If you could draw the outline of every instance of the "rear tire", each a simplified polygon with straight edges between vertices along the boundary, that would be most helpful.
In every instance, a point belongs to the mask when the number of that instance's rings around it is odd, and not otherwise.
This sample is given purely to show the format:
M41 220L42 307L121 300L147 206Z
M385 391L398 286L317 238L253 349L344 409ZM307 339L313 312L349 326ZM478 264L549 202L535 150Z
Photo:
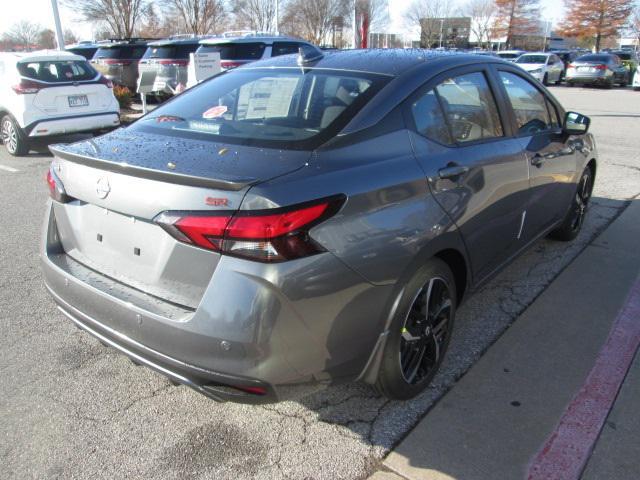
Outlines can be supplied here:
M29 150L29 145L26 136L15 120L9 115L5 115L0 122L0 137L10 155L15 156L23 156L27 154Z
M550 233L549 237L562 241L570 241L576 238L580 231L582 226L588 209L588 205L591 195L593 187L593 173L590 167L586 167L583 172L577 187L576 192L572 200L571 206L563 222L560 227Z
M455 279L453 273L446 263L439 259L433 258L427 262L406 286L404 296L391 323L389 335L385 346L376 384L377 390L389 399L409 399L421 393L429 384L439 369L450 340L454 322L457 301Z
M542 83L545 87L546 86L549 84L548 79L548 75L546 72L543 77Z

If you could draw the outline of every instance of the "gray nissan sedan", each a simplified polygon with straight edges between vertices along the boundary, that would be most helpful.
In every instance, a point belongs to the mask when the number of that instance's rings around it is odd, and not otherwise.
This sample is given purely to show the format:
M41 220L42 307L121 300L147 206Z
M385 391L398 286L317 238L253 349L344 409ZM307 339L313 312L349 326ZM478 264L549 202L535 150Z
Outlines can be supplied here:
M568 242L580 232L595 178L597 155L587 116L565 111L545 87L515 65L496 58L415 50L356 50L327 53L308 48L295 55L277 57L223 73L170 100L130 126L93 140L51 147L54 157L47 179L50 190L41 253L46 285L62 312L79 327L139 362L214 399L256 403L279 401L304 384L325 384L358 380L373 384L388 398L409 399L424 390L440 366L452 333L456 310L461 301L544 235Z

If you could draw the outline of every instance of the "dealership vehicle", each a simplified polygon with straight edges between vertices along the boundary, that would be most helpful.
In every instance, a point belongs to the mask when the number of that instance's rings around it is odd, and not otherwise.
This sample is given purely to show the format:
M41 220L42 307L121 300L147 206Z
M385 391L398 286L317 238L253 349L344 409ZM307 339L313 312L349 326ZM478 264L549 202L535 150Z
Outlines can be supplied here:
M635 52L631 50L615 50L610 53L617 55L620 59L621 63L628 69L631 75L635 72L638 65L638 58Z
M90 60L92 59L99 47L99 45L95 43L87 41L83 41L76 44L70 45L65 47L65 50L69 52L74 54L83 56L85 59Z
M590 54L579 57L570 64L566 72L566 83L570 86L576 84L603 85L610 88L616 83L621 86L625 86L629 83L630 77L629 71L621 62L618 56L610 53L599 53L597 54Z
M408 399L422 391L433 378L447 348L459 302L546 234L571 241L581 230L596 173L596 148L587 117L565 110L546 89L517 66L496 58L401 49L355 50L326 53L312 47L299 55L277 57L222 73L175 97L132 125L92 141L51 147L54 157L48 176L50 194L41 254L46 285L62 311L75 324L128 356L214 399L253 402L274 401L296 395L296 386L360 380L373 384L388 398Z
M572 50L553 50L552 52L560 58L564 62L565 71L569 64L576 58L580 55L578 51Z
M0 137L10 155L20 156L28 153L31 139L83 131L96 132L112 129L119 125L119 105L113 94L111 82L94 70L84 57L67 52L49 50L40 52L22 53L0 53Z
M635 91L640 91L640 64L636 69L635 73L634 73L632 86Z
M138 68L138 62L147 49L148 39L134 38L133 39L111 40L101 43L91 62L94 67L115 84L127 87L134 92L137 88Z
M254 61L289 54L298 53L300 47L312 47L312 44L300 39L282 36L269 36L248 34L243 36L231 37L213 38L205 39L200 41L201 47L196 51L199 53L207 53L216 52L220 53L221 63L222 70L232 69Z
M503 59L508 61L515 62L519 57L528 52L521 50L503 50L505 51L500 51L496 52L497 56Z
M552 81L556 84L561 84L564 75L565 69L563 61L556 55L552 53L547 53L542 52L538 53L529 53L519 56L515 63L545 85Z
M186 87L188 79L188 72L189 58L190 53L194 53L200 46L199 42L201 38L195 37L190 37L186 38L173 38L149 43L146 51L139 62L139 72L141 73L145 71L152 70L156 72L156 79L153 88L155 92L167 94L174 94L179 86Z

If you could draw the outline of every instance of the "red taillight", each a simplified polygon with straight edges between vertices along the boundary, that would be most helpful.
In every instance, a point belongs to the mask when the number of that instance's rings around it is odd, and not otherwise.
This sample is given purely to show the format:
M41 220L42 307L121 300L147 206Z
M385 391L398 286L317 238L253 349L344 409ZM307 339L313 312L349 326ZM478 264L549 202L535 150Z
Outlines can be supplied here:
M220 212L164 212L154 220L176 239L225 254L267 262L278 262L307 256L324 251L308 234L311 228L336 213L344 201L343 196L283 209L254 211Z
M46 180L51 198L61 203L66 203L71 199L66 193L62 184L53 171L49 169L46 176Z
M571 68L575 68L575 65L574 64L570 64L566 67L569 69Z
M111 59L106 59L105 58L104 63L108 65L121 66L127 66L131 64L132 62L131 60Z
M32 80L26 79L21 79L20 83L11 87L13 91L17 94L33 94L38 93L42 89L49 86L43 83Z
M596 65L593 67L597 70L606 70L607 68L607 66L603 64L599 64L601 65Z
M113 82L102 75L101 75L98 81L98 83L105 85L108 88L113 88Z
M244 64L242 62L228 61L222 60L220 64L221 68L230 69L238 67Z
M188 60L174 59L163 59L158 61L158 63L162 65L173 66L187 66L188 64Z

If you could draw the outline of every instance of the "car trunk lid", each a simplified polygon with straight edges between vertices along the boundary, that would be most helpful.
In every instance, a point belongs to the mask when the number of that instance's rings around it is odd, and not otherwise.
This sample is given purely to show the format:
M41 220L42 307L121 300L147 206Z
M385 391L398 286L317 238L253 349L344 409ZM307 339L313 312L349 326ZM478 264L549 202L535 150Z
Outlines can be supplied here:
M182 140L150 134L139 137L123 130L103 137L70 145L58 145L50 148L55 157L51 167L71 201L64 203L53 202L56 222L64 252L76 261L105 276L162 300L194 309L199 303L219 261L220 254L177 241L154 222L154 218L166 211L204 211L237 210L248 189L255 184L300 168L308 161L309 152L291 152L226 145L203 141Z

